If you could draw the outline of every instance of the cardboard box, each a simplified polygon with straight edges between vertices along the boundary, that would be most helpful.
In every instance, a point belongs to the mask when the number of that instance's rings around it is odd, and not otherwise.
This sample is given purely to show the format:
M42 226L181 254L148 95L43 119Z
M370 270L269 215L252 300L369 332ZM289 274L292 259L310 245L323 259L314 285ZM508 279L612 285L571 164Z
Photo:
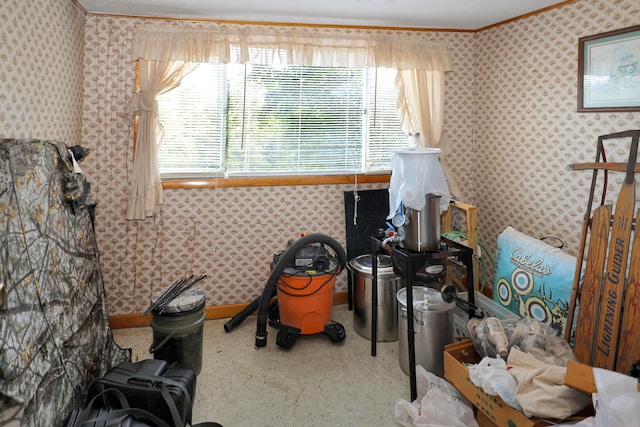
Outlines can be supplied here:
M497 396L491 396L485 393L471 382L466 364L477 364L481 359L473 347L471 340L466 340L445 346L444 361L444 373L445 379L458 389L473 405L478 412L484 414L477 417L478 421L482 420L482 426L491 426L490 422L497 427L536 427L553 425L542 421L528 418L520 411L514 409Z

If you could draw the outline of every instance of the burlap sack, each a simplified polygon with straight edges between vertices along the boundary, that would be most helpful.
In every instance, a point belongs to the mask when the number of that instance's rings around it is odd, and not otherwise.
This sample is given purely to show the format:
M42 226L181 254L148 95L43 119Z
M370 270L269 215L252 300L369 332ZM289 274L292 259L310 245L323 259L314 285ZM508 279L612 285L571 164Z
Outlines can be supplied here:
M545 363L539 360L532 355L521 351L518 347L511 347L507 362L510 367L510 372L517 380L516 399L522 408L524 414L528 417L536 417L560 419L564 419L582 410L589 402L589 396L565 385L566 367L562 367Z

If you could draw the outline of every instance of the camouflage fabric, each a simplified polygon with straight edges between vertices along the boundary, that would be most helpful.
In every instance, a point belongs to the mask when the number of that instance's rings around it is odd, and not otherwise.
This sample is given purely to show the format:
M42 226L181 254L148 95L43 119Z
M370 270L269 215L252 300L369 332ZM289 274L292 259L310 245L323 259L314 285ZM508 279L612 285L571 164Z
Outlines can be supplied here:
M83 404L88 385L117 363L131 358L131 351L119 348L114 342L110 328L95 236L93 231L90 208L94 205L86 193L86 179L72 170L69 152L62 143L33 140L1 140L0 146L0 425L61 426L73 408Z

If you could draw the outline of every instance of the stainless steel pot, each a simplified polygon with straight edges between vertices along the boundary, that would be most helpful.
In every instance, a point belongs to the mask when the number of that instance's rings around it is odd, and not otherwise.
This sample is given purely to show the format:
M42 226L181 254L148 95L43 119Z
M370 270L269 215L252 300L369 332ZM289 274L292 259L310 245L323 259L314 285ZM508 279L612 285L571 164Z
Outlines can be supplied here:
M425 206L419 211L403 206L404 221L403 226L403 241L405 249L413 251L423 252L434 251L438 250L440 246L441 224L440 226L440 209L439 202L440 196L428 193L425 197Z
M441 377L444 373L444 346L453 342L454 336L454 313L455 303L445 303L442 298L440 292L433 289L420 286L412 286L413 302L413 322L415 337L415 365L420 365L428 371ZM398 291L397 296L399 307L398 314L399 360L400 367L405 374L410 375L409 364L408 341L407 296L406 287Z
M396 341L398 337L397 324L397 307L396 294L401 285L401 278L394 273L391 257L387 255L377 255L377 292L378 299L377 316L377 326L376 337L378 342ZM373 278L372 269L372 255L366 254L353 259L348 265L352 275L352 282L354 286L354 316L353 321L354 329L361 337L371 340L372 314L372 282Z

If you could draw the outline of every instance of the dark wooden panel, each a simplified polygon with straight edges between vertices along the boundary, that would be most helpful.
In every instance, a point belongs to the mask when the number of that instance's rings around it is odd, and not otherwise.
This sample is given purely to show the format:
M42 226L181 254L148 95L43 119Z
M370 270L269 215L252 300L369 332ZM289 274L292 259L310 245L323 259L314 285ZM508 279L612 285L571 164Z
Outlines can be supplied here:
M370 237L376 233L378 229L387 229L386 218L388 214L389 197L387 189L379 189L375 190L370 190L358 191L357 194L360 198L357 205L357 213L356 224L354 224L354 217L355 203L353 191L344 192L345 210L346 232L347 246L346 250L348 259L351 260L361 255L370 253L371 249L371 241Z

